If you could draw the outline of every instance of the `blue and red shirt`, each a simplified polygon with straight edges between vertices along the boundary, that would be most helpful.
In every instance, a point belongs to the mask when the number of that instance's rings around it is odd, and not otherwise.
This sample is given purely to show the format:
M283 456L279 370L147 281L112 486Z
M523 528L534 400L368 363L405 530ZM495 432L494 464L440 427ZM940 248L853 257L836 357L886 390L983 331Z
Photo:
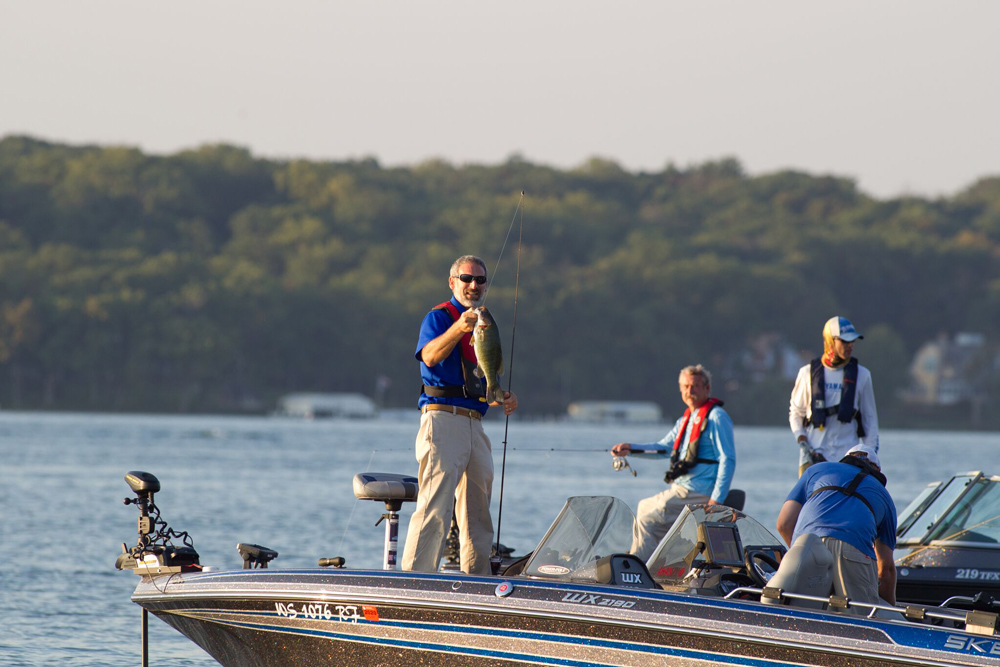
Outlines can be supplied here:
M463 387L465 383L462 367L462 346L466 344L464 338L443 361L432 367L428 367L421 358L422 349L427 343L441 335L455 322L446 308L436 308L428 313L422 321L415 356L420 363L420 374L424 385L433 386ZM453 405L477 411L485 415L488 409L488 404L475 398L455 397L429 397L422 391L417 403L420 408L427 404L434 403ZM460 314L468 310L453 297L450 302ZM481 380L485 387L485 379Z

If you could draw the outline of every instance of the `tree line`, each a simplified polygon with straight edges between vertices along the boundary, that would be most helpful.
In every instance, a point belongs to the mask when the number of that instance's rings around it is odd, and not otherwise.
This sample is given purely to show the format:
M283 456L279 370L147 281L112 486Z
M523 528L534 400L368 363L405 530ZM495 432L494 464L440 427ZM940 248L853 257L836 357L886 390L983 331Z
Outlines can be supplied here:
M716 373L714 388L740 423L785 424L790 381L782 377L748 378L737 361L750 340L775 332L796 349L820 353L822 324L833 314L848 316L866 336L855 353L873 372L880 411L905 426L913 416L897 400L916 348L942 332L977 331L993 343L1000 340L1000 177L985 177L952 197L878 199L862 193L850 179L788 171L750 177L735 158L638 174L599 158L566 171L512 157L502 164L457 166L437 159L409 167L385 168L373 159L336 162L262 159L239 147L215 144L160 157L129 147L62 145L20 135L0 139L0 408L180 412L268 412L281 394L293 391L357 391L371 396L381 379L386 407L414 407L419 383L414 351L419 324L427 309L448 298L447 269L459 254L483 256L493 279L487 303L502 328L512 381L526 415L560 414L576 400L652 400L677 415L676 371L701 361ZM509 357L517 280L515 350Z

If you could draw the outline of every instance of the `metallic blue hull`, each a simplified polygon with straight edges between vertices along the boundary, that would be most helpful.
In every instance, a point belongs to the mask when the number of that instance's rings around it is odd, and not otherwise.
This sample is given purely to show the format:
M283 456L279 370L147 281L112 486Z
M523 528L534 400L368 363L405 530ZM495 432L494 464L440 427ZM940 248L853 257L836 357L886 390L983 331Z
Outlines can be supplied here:
M143 577L132 599L189 637L224 665L350 664L355 665L632 665L643 667L654 665L845 665L1000 665L1000 636L970 635L963 631L905 621L883 620L763 604L754 601L588 584L555 583L518 577L500 578L384 571L318 570L253 570Z

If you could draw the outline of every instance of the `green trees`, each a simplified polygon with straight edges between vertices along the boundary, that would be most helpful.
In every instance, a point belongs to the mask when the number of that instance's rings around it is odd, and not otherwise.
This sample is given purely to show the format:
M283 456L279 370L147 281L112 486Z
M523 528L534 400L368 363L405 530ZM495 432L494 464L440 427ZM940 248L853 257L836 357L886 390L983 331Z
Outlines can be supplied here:
M705 362L716 374L716 389L754 420L783 424L790 381L778 374L749 381L738 360L751 342L778 335L794 350L819 351L821 324L834 313L851 317L867 336L857 355L874 370L881 409L907 381L906 367L916 347L939 332L973 330L1000 339L1000 177L985 178L951 199L876 200L858 192L851 180L789 172L748 177L735 159L635 175L606 160L595 159L564 172L512 158L501 165L457 167L441 161L387 170L373 160L337 163L261 160L233 146L208 146L170 156L150 156L132 148L57 145L21 136L0 139L0 406L20 408L183 411L267 411L279 394L299 390L373 392L377 376L389 376L388 406L412 406L418 382L413 352L420 319L429 308L447 298L446 272L452 259L469 251L485 258L493 280L487 302L510 341L517 258L517 225L507 239L521 190L525 190L514 382L526 413L561 413L572 399L651 399L676 412L676 372L687 363Z

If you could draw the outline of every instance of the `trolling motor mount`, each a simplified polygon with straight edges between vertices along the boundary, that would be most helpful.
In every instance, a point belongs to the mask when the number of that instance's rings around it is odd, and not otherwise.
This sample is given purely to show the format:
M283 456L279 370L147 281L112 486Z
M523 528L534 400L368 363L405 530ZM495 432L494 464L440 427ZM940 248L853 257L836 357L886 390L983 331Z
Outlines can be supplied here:
M266 569L270 561L278 557L278 552L260 545L244 543L238 543L237 548L243 561L243 569L252 569L257 568Z
M131 471L124 476L126 481L136 497L123 499L125 505L137 505L140 515L138 521L138 543L130 549L122 543L122 552L116 560L115 567L120 570L132 570L135 574L148 576L201 571L198 554L188 533L174 531L159 517L159 511L154 502L154 494L160 491L160 483L154 475L140 471ZM184 546L174 546L173 539L180 539Z

